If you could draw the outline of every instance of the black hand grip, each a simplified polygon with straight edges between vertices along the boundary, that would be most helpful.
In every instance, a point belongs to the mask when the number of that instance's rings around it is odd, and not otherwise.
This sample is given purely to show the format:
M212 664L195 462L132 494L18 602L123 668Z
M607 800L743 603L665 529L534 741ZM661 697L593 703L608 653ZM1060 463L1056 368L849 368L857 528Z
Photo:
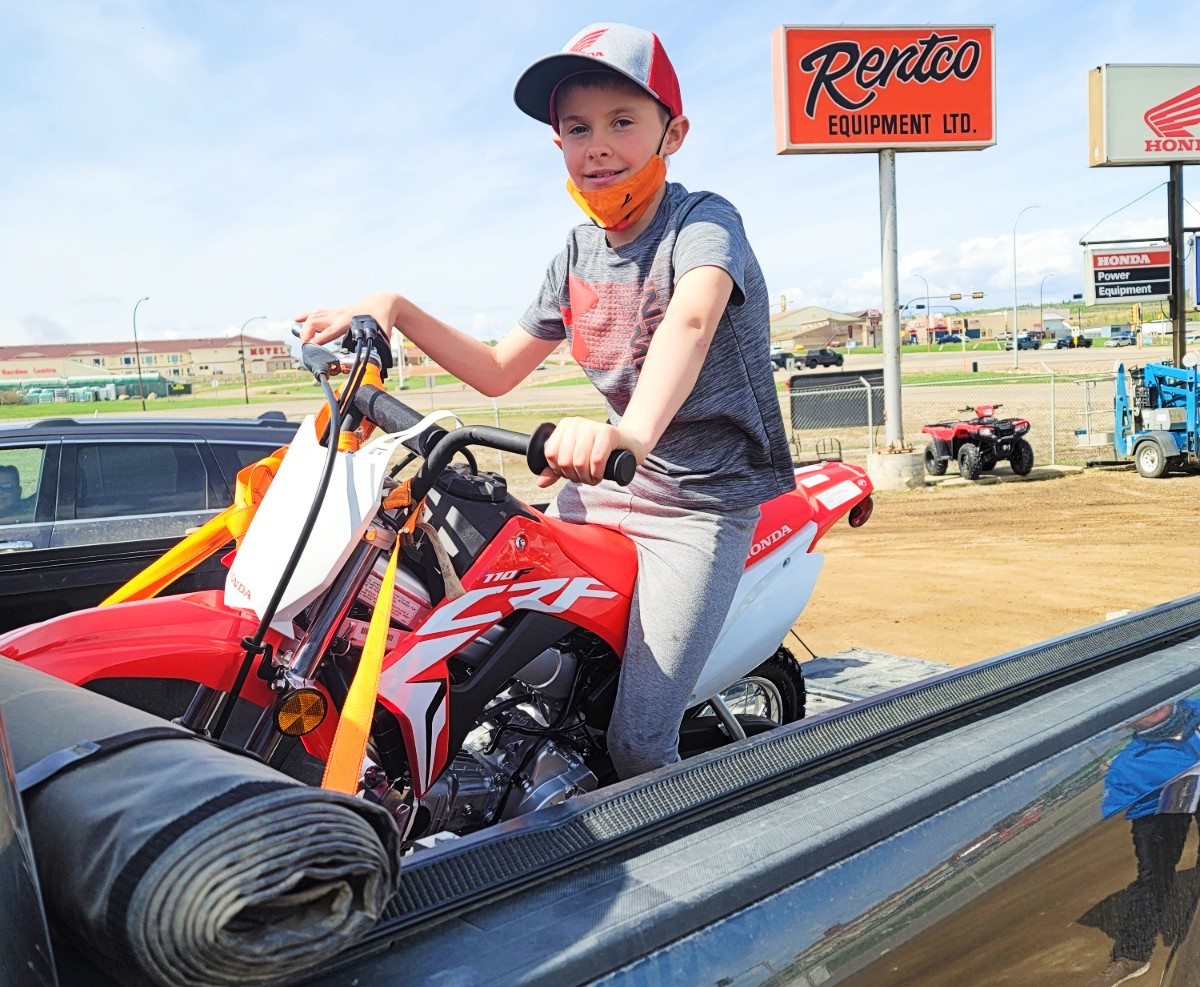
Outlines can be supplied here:
M330 376L340 371L341 361L339 357L323 347L312 343L306 343L302 346L301 359L304 367L315 376L321 375Z
M354 396L354 407L365 417L387 432L392 433L403 431L419 423L424 417L401 401L374 385L364 385L357 390ZM422 435L403 443L407 447L425 456L427 451L445 431L438 426L431 426Z
M603 476L621 486L627 486L633 479L637 466L636 458L631 451L618 449L610 454L606 463ZM542 423L534 431L530 437L526 459L530 470L535 474L540 474L548 468L544 450L545 443L556 427L551 423Z

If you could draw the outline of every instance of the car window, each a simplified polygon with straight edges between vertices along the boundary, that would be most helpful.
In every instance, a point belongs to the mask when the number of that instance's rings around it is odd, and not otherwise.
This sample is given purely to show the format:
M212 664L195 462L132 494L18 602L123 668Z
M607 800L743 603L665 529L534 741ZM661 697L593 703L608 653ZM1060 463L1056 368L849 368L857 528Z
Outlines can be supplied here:
M21 447L11 447L0 449L0 525L32 523L36 520L40 486L46 449L41 444Z
M78 519L199 511L218 506L201 456L193 443L114 443L78 444L76 466L75 515Z
M276 450L279 446L258 444L245 444L233 442L216 442L210 441L209 446L215 456L230 490L234 489L238 472L246 466L259 461Z

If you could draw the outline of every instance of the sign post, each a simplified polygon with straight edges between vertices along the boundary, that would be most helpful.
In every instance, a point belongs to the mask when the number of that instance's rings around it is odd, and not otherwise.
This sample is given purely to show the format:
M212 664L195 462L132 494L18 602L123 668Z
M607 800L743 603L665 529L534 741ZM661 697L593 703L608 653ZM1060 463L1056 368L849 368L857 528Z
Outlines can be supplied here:
M975 150L995 144L994 26L779 26L772 35L777 154L877 152L879 157L885 416L886 447L893 452L905 450L901 419L897 217L895 151Z

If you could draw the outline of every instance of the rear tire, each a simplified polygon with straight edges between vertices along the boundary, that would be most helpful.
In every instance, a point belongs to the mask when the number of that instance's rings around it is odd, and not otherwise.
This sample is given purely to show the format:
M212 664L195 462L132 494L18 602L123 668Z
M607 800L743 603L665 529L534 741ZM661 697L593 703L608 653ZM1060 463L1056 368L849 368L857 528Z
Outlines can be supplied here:
M948 464L946 460L939 458L934 445L931 443L926 445L924 452L924 466L925 470L929 475L936 476L941 476L945 474L947 470Z
M1025 476L1030 473L1034 465L1034 454L1031 446L1026 439L1018 438L1014 442L1010 459L1010 465L1013 472L1020 476Z
M982 458L978 446L967 444L960 448L957 459L960 474L963 478L974 481L979 479L982 469Z
M1162 450L1156 442L1151 440L1140 443L1134 451L1135 463L1137 470L1144 478L1161 478L1166 475L1168 462Z
M768 719L780 726L803 718L805 711L806 693L801 666L787 648L781 646L771 657L719 694L738 719L748 716ZM711 715L711 711L705 710L706 714Z

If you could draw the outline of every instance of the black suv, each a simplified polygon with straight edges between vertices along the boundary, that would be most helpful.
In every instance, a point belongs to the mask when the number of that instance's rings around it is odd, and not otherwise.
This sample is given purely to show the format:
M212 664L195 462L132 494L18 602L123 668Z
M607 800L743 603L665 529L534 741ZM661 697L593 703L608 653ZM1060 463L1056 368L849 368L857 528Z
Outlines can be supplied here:
M290 442L298 426L278 412L268 412L254 420L141 419L112 417L80 420L60 418L0 426L0 632L98 603L177 541L231 503L237 471ZM168 591L179 592L223 586L225 571L215 556L179 580Z
M810 350L797 360L809 369L814 369L818 366L843 366L844 358L842 354L830 349L822 348L815 350Z

